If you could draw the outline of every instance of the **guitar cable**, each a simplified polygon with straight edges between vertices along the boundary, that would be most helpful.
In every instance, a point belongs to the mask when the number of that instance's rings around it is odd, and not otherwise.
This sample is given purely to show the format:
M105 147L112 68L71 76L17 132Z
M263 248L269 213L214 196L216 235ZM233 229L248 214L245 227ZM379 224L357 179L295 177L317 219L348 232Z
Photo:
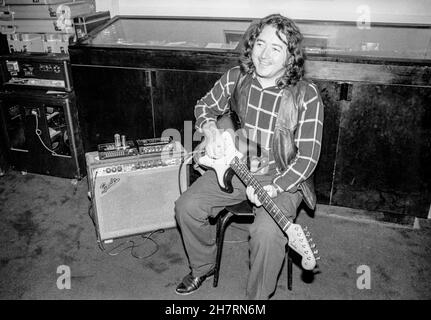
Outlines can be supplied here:
M115 256L130 248L130 252L133 257L137 259L143 259L148 258L155 254L159 249L159 245L158 244L155 240L151 238L152 235L158 233L164 233L165 229L159 229L153 231L147 235L139 235L144 239L140 244L136 245L134 240L128 240L121 243L117 246L111 249L106 253L111 256ZM146 255L142 256L135 254L134 250L139 247L145 244L146 240L150 241L155 245L155 249L150 253ZM131 242L131 245L125 247L117 252L113 252L113 251L126 244Z
M43 147L51 153L51 155L56 156L58 156L58 154L53 150L47 147L45 143L43 141L41 137L42 132L39 128L39 124L37 111L33 110L31 112L33 116L34 114L35 120L35 133L39 139Z
M199 151L195 151L189 152L184 151L186 154L182 159L180 162L178 173L178 184L180 196L185 190L182 190L181 181L181 173L183 169L183 165L186 164L190 163L189 162L192 158L194 154L198 152ZM197 164L196 164L193 166L195 170L196 170L202 175L204 171L203 169L199 169Z

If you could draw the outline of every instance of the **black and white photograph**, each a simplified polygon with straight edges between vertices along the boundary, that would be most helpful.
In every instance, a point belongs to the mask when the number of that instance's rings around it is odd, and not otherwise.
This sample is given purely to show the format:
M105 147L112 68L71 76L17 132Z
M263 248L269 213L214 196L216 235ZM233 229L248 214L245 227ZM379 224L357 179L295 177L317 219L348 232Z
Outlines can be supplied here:
M235 0L0 0L0 300L16 301L43 300L103 300L152 302L157 319L174 319L232 317L272 319L291 302L314 301L423 301L431 299L431 0Z

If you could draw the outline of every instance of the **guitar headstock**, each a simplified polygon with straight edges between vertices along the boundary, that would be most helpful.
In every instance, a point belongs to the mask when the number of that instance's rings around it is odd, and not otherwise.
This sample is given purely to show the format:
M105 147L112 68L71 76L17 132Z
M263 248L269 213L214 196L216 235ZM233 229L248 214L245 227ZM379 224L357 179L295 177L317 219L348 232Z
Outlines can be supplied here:
M302 267L306 270L313 270L316 265L316 260L319 260L321 258L315 256L319 252L315 248L316 246L311 238L310 232L305 227L305 232L299 224L291 224L286 233L288 237L288 245L299 254L300 254L302 258L301 263Z

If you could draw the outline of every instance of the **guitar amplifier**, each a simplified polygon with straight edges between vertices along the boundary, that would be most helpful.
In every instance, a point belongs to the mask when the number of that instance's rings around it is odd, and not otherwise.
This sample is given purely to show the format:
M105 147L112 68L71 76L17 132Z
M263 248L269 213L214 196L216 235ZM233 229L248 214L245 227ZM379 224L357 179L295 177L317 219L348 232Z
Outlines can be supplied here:
M72 92L73 88L70 65L69 56L65 54L35 53L14 53L16 54L2 55L0 58L0 64L3 80L3 86L12 90L18 90L37 89Z
M165 158L160 156L147 156L141 155L129 157L100 160L97 152L88 152L86 157L89 193L91 198L93 210L93 217L99 242L132 235L140 234L159 229L172 228L176 226L174 210L174 203L180 195L180 187L183 192L187 187L187 165L182 166L183 170L179 171L182 158L180 154Z
M3 141L8 162L14 170L80 180L85 174L85 161L80 128L78 121L78 112L75 93L58 92L49 94L41 90L9 90L5 89L0 92L0 137Z

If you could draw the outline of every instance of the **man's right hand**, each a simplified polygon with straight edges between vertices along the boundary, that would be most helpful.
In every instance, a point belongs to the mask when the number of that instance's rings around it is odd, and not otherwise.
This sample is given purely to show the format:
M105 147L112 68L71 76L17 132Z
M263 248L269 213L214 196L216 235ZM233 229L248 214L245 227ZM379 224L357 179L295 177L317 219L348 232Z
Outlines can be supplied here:
M202 126L202 130L204 134L205 138L205 151L208 156L212 158L216 158L217 159L223 157L224 153L224 141L222 137L221 130L217 126L215 121L211 121L206 123Z

